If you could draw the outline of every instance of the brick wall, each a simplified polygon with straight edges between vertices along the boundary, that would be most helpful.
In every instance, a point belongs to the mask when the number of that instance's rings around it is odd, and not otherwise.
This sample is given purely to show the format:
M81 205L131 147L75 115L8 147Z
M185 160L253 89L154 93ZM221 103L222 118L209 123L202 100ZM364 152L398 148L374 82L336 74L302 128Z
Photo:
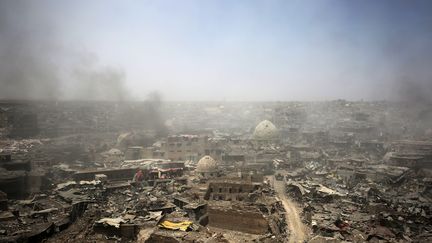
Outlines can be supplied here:
M231 209L221 208L216 208L208 207L209 226L231 230L254 234L264 234L268 232L268 223L262 214L258 211L248 211Z

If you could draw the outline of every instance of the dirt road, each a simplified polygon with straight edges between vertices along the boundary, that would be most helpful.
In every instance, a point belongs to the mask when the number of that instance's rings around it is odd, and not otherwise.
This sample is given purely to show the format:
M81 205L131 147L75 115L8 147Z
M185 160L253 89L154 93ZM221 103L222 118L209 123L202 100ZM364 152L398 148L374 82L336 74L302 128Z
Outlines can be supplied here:
M290 234L288 242L293 243L303 243L306 239L306 228L303 224L299 215L299 211L294 203L286 196L284 182L282 181L278 181L273 178L274 188L283 205L285 209L286 213L285 215L288 229Z

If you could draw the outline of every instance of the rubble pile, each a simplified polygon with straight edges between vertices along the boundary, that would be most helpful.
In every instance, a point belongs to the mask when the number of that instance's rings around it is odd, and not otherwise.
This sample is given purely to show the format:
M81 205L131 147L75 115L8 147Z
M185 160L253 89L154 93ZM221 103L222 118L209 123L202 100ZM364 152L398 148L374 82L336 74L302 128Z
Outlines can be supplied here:
M305 222L310 225L314 233L322 236L333 237L339 240L354 241L370 240L374 238L391 241L404 240L421 242L431 229L431 199L429 195L424 194L425 188L429 187L424 180L417 180L415 175L408 176L406 172L402 172L408 177L402 182L375 181L370 179L366 179L350 183L351 187L341 183L341 179L337 177L337 172L330 171L323 176L317 177L316 173L320 168L316 169L307 171L302 177L293 177L287 174L286 190L288 194L302 205Z

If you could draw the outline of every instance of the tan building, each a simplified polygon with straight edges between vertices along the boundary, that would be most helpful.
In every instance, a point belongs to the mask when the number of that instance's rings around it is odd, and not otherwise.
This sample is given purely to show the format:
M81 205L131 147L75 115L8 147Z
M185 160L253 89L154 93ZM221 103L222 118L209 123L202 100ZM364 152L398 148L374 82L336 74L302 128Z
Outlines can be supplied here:
M216 141L215 139L211 139L205 135L201 136L197 135L174 135L167 137L166 141L162 142L161 145L160 151L164 156L165 159L169 159L174 161L178 160L185 161L189 160L194 161L198 161L201 157L205 155L209 155L220 160L221 160L224 154L224 141Z

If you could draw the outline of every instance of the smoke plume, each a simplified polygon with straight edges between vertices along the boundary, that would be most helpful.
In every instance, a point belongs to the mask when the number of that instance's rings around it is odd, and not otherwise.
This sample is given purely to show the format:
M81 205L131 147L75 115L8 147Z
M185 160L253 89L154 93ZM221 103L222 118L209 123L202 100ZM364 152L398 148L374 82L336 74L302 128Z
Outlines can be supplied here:
M83 100L123 100L129 98L124 82L126 78L126 74L121 68L104 65L99 62L92 52L66 44L67 42L57 31L54 21L50 21L43 6L39 6L37 1L9 0L0 1L0 99L39 100L55 100L60 99Z

